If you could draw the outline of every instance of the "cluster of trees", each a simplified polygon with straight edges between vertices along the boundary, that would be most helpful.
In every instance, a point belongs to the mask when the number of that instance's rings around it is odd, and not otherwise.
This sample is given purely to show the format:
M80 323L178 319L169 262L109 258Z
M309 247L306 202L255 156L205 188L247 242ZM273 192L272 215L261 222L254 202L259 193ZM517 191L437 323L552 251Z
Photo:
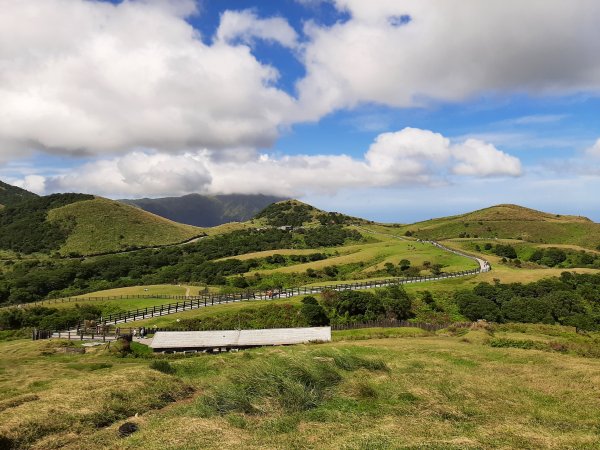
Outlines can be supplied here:
M216 316L193 319L183 319L178 323L178 327L188 330L228 329L247 328L266 328L308 326L325 326L330 324L355 323L383 319L404 320L412 317L410 298L401 286L394 286L377 290L373 292L355 291L338 292L334 291L326 291L320 303L314 296L307 296L303 298L300 305L284 304L274 304L257 307L248 307L235 312L225 312Z
M411 266L411 260L403 259L396 265L390 262L386 262L384 265L385 274L396 277L416 277L420 275L422 270L430 270L433 275L438 275L442 273L443 266L440 264L432 264L428 261L425 261L422 266Z
M301 227L304 223L312 221L312 213L316 210L312 206L303 204L297 204L290 202L284 202L280 203L275 203L268 206L259 213L255 218L265 218L268 224L275 227L286 226Z
M294 263L302 263L318 261L322 260L327 259L327 255L323 253L312 253L307 255L294 255L284 256L280 254L275 254L271 256L266 257L265 260L266 263L276 265L286 265L290 261Z
M411 318L413 314L411 310L412 304L411 299L401 285L376 290L372 292L366 291L324 291L321 304L331 322L339 324L369 321L385 319L404 320Z
M551 267L557 266L566 260L567 256L566 252L558 248L549 248L545 249L536 249L532 255L530 256L529 261L533 262ZM593 263L593 257L591 262Z
M586 251L580 251L566 250L554 247L538 248L526 259L530 262L550 267L561 267L565 268L586 267L600 267L600 256ZM521 264L516 250L513 246L501 244L494 245L490 243L486 243L483 247L485 251L489 251L507 260L511 260L517 265ZM476 245L476 250L481 251L480 245Z
M600 255L595 254L583 251L568 251L558 248L551 247L549 248L536 249L529 259L532 262L550 267L558 266L567 268L580 267L600 267Z
M308 248L319 247L325 239L329 245L339 245L349 238L358 238L353 232L335 227L316 227L300 235L276 229L256 230L242 230L201 240L185 246L144 250L124 255L109 255L86 259L62 260L24 260L6 265L0 275L0 304L11 304L33 302L47 297L68 296L109 288L143 284L157 284L179 282L195 282L211 284L226 284L225 276L243 273L260 266L260 260L241 261L237 260L213 261L217 259L258 251L271 250L301 246ZM327 228L333 228L331 236L327 238Z
M489 244L485 244L485 250L492 250L497 256L502 257L509 259L516 259L518 256L516 251L514 247L510 245L497 244L496 246L492 248L492 245L488 243Z
M91 305L77 305L73 308L50 308L38 306L27 308L12 308L0 310L0 330L13 330L32 327L49 330L67 329L76 325L83 320L93 320L97 318L101 315L101 310L97 306Z
M339 225L334 225L330 226L321 226L313 228L309 228L304 230L298 230L298 232L304 234L304 239L305 245L309 248L340 246L344 244L348 240L357 241L362 241L364 238L358 231L345 228Z
M93 199L93 195L79 194L55 194L47 196L31 198L0 210L0 249L11 250L23 253L48 252L58 249L65 241L74 224L66 223L53 223L46 220L48 211L74 202Z
M317 220L323 225L330 225L335 224L339 225L355 223L356 221L360 220L340 213L334 212L327 212L317 216Z
M559 324L572 326L586 330L596 330L600 328L600 274L579 274L564 272L560 278L551 278L528 284L515 283L509 284L498 284L480 283L471 291L457 292L454 297L461 313L470 320L483 319L496 322L518 322Z

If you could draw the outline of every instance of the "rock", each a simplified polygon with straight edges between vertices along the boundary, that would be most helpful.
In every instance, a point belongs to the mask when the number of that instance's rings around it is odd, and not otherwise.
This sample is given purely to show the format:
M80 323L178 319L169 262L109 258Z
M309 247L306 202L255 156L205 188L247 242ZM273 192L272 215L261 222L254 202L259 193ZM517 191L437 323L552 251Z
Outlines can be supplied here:
M131 422L126 422L120 426L118 430L120 436L122 437L126 437L132 434L138 430L138 426L135 423Z

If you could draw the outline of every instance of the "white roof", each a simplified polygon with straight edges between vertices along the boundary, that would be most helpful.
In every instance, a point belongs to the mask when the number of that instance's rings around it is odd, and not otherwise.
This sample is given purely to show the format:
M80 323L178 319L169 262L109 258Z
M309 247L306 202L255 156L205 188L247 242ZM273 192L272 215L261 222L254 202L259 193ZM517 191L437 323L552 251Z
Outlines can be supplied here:
M150 346L154 349L184 349L230 347L237 347L298 344L319 341L326 342L331 341L331 327L312 327L310 328L292 328L270 329L241 330L205 331L162 331L155 334Z

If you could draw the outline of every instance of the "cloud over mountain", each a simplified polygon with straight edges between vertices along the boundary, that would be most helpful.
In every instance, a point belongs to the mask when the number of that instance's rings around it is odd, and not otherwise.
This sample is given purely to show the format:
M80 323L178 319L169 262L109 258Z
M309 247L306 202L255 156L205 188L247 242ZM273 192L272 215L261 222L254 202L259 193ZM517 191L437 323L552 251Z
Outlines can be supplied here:
M247 154L246 159L215 159L209 151L190 152L180 155L161 153L134 152L121 157L104 159L83 165L66 174L45 178L42 184L39 175L21 180L18 184L37 192L72 191L99 193L110 196L152 196L167 192L178 195L194 192L214 194L254 193L295 196L315 192L332 192L349 187L382 187L415 184L436 184L453 175L474 177L517 176L521 174L520 161L485 142L473 139L454 144L446 137L428 130L406 128L401 131L379 135L360 159L344 155L301 155L277 157L265 154Z

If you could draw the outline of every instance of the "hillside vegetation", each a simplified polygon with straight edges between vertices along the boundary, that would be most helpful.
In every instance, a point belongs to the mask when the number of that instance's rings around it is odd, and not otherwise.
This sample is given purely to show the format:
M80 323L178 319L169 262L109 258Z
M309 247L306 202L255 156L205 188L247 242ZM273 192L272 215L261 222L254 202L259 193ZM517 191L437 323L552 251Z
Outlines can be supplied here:
M85 201L71 204L48 211L48 222L70 230L65 242L60 247L61 254L94 254L119 251L138 248L164 245L176 243L204 234L202 230L195 227L176 223L134 207L100 197L95 197Z
M20 202L28 199L32 199L37 197L37 195L33 193L15 186L10 185L1 181L0 182L0 208L3 206L11 206Z
M595 249L600 245L600 225L584 217L554 215L514 205L499 205L470 213L461 215L429 220L399 227L399 231L409 236L426 239L477 238L495 238L518 239L536 243L551 244L570 244Z
M300 227L306 225L314 225L318 224L325 225L347 225L351 224L368 223L365 220L334 212L327 212L297 200L287 200L280 202L271 204L257 214L255 218L260 220L261 219L268 225L278 227L285 226Z
M94 198L93 196L81 194L54 194L46 197L35 197L5 208L0 211L0 248L24 253L43 252L48 252L59 249L65 242L74 227L74 223L71 219L60 223L53 223L46 220L49 211L56 208Z
M241 222L249 220L268 205L283 200L279 197L264 195L244 195L240 194L208 196L197 194L192 194L179 197L171 197L151 199L147 198L131 200L121 200L121 202L139 207L144 210L165 218L181 223L203 227L211 227L232 222Z

